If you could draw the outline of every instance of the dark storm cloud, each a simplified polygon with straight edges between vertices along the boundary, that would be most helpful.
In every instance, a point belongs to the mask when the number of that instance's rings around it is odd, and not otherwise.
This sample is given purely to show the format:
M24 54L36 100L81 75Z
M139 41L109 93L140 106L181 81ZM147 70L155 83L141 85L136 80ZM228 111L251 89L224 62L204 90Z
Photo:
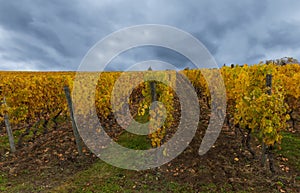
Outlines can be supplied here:
M175 51L170 49L157 46L141 46L139 47L132 48L120 54L115 58L107 65L106 70L110 70L110 69L119 71L121 70L125 70L127 66L128 67L134 64L142 61L151 60L156 60L163 61L176 66L177 68L181 69L187 66L192 66L191 62L184 56L181 54ZM166 66L166 68L162 67L161 69L168 69Z
M299 38L300 30L300 23L289 23L285 22L278 25L277 25L270 27L268 31L269 35L269 39L268 37L264 42L264 46L267 48L278 47L284 47L294 48L296 49L300 47L300 41L295 41Z
M71 1L32 1L28 0L20 1L8 1L0 0L0 69L5 70L76 70L85 54L95 43L116 30L134 25L151 23L171 25L191 33L204 44L214 57L219 65L234 63L257 63L261 60L290 56L300 59L300 45L299 41L300 27L299 1L294 0L288 1L271 0L259 1L248 0L240 1L232 0L216 1L206 0L202 1L194 0L183 1L177 0L167 0L163 1L149 0L144 1L134 0L123 1L119 0L112 1L108 0L99 1L93 0L81 1L77 0ZM124 52L109 65L108 70L123 70L134 63L152 59L161 60L174 64L181 69L192 64L183 56L167 49L148 47Z
M40 43L52 47L59 52L65 55L69 55L68 54L63 45L55 31L45 24L40 23L35 21L34 16L22 8L25 5L19 5L14 1L10 4L5 4L0 7L0 24L9 31L20 32L32 36L41 41ZM18 40L14 39L13 42L15 45L19 45ZM23 44L24 48L27 46ZM25 42L20 42L21 44Z

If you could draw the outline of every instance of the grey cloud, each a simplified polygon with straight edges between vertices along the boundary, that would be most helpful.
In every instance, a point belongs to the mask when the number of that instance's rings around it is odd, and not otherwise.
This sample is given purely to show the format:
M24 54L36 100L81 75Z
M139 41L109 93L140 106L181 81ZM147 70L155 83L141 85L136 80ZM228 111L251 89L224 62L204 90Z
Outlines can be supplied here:
M129 66L142 61L151 60L156 60L163 61L172 65L180 69L185 68L183 67L188 66L192 67L191 63L186 57L181 54L176 52L176 51L166 48L155 46L142 46L144 47L133 48L121 54L111 62L111 64L106 68L108 69L113 68L114 65L116 69L120 70L124 70L125 69L121 66ZM162 70L167 68L163 66L160 66Z
M93 0L81 1L77 0L73 1L32 1L28 0L20 1L8 1L0 0L0 69L5 70L17 70L32 68L36 70L76 70L85 54L95 43L116 30L134 25L152 23L170 25L189 32L201 41L208 49L220 65L224 63L255 63L273 57L283 57L277 53L281 50L290 50L280 54L291 54L296 58L300 58L300 47L298 35L300 31L300 15L298 11L300 7L300 2L295 0L287 1L274 0L258 1L249 0L239 1L233 0L215 1L205 0L201 1L195 0L182 1L178 0L167 0L163 1L149 0L144 1L134 0L123 1L119 0L114 1L106 0L99 1ZM125 70L131 63L152 59L158 59L175 64L181 68L192 65L183 56L165 49L149 47L148 48L134 49L121 55L106 70ZM15 64L10 66L6 64Z
M300 30L300 23L290 23L284 22L279 25L273 26L268 29L269 37L270 38L265 39L263 43L266 48L279 47L284 47L299 48L300 46L300 41L295 41L299 38Z
M28 26L33 20L30 14L17 5L16 1L10 1L9 3L7 2L1 3L0 10L0 25L10 30L21 30L28 29Z

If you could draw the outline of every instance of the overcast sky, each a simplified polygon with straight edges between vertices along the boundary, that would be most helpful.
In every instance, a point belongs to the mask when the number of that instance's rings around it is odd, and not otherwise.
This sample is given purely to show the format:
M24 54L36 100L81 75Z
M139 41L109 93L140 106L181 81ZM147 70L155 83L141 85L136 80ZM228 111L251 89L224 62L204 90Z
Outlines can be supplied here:
M192 34L204 44L213 56L219 65L235 63L242 64L246 63L251 64L268 59L275 59L289 56L300 59L300 1L296 0L217 0L108 0L76 0L72 1L54 0L45 1L39 0L34 1L30 0L14 1L0 0L0 70L76 70L85 55L93 45L111 33L122 28L140 24L163 24L173 26ZM180 68L190 65L186 58L169 50L150 46L132 49L124 53L113 61L107 70L123 70L132 64L147 60L159 60L175 64Z

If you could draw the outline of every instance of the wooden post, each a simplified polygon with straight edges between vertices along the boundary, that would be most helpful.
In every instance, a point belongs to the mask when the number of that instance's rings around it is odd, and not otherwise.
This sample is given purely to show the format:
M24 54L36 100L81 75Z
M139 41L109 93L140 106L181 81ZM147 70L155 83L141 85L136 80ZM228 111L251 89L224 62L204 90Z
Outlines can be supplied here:
M265 143L263 141L262 146L262 151L261 162L261 166L264 167L265 166L266 158L266 148L267 148Z
M267 145L263 143L262 146L262 166L264 166L266 158L266 154L268 156L269 162L269 167L271 172L273 173L275 172L274 167L273 158L273 154L272 149L273 151L273 146L267 146ZM267 74L266 79L267 94L270 95L272 94L272 76L271 74Z
M156 87L156 83L154 81L150 81L151 96L152 102L155 102L157 100ZM152 71L152 69L150 66L148 70L151 71Z
M4 119L7 132L9 141L10 147L11 152L14 153L16 150L14 140L14 138L11 127L9 120L8 112L5 111L4 114ZM6 100L4 96L3 101L3 102L6 107L7 103L6 105Z
M73 132L75 139L77 148L79 155L82 155L82 149L80 137L75 121L74 115L73 112L73 106L71 97L70 92L70 90L68 86L64 86L64 89L67 101L70 114L71 121L73 130Z
M150 81L149 83L150 85L151 99L151 103L155 102L157 100L156 87L156 83L154 81ZM161 157L162 154L163 156L162 151L158 151L156 154L156 159L157 163L158 163ZM160 176L160 171L159 173L158 168L153 169L155 170L157 176ZM148 71L152 71L151 65L148 70ZM160 143L159 145L161 145Z
M266 79L266 87L268 87L267 94L270 95L272 94L272 75L271 74L267 74Z

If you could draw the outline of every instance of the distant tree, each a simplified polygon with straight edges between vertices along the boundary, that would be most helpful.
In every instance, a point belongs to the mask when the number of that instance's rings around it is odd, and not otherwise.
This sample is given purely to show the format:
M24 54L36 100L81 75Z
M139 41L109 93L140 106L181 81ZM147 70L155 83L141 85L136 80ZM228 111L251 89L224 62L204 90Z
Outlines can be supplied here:
M274 64L283 66L284 65L294 63L299 64L299 61L296 59L292 57L283 57L283 58L271 60L266 60L266 62L264 63L269 64Z

